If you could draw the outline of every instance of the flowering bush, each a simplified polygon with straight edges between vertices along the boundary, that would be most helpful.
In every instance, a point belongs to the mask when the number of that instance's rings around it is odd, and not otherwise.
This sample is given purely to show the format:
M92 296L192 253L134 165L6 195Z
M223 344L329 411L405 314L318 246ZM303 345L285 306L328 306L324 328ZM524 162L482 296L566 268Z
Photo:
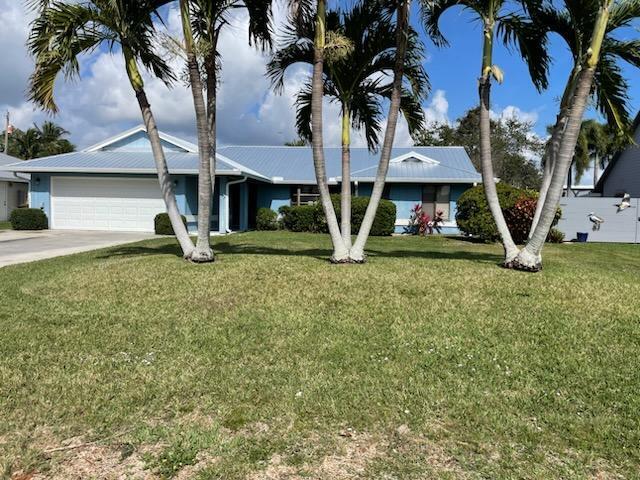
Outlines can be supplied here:
M444 221L443 215L444 215L442 211L437 211L433 219L432 217L422 210L422 204L417 204L411 211L411 216L405 232L415 235L424 235L433 234L434 232L441 233L441 225Z
M537 205L537 198L523 195L516 201L514 205L503 210L506 222L512 235L513 239L516 244L524 244L527 240L530 229L534 218ZM558 209L552 225L555 226L560 219L562 210Z

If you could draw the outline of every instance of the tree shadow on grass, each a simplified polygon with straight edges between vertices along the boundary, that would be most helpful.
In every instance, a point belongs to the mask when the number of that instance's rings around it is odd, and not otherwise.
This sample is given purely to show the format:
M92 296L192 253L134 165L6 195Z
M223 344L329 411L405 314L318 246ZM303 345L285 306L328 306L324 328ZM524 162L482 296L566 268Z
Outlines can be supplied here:
M449 251L435 250L382 250L369 248L366 254L372 258L396 258L436 260L464 260L478 263L499 265L502 259L499 255L490 253L456 250ZM213 241L213 246L215 253L221 255L261 255L307 257L326 262L333 252L329 249L316 248L306 249L296 249L262 246L249 243L240 243L218 242ZM99 258L129 257L136 256L163 255L172 255L178 257L182 256L180 248L177 244L165 244L155 247L140 245L127 245L111 249L103 253Z
M182 258L182 252L178 244L163 244L155 247L143 245L132 244L114 247L102 252L97 257L101 259L106 259L118 257L150 256L153 255L170 255Z

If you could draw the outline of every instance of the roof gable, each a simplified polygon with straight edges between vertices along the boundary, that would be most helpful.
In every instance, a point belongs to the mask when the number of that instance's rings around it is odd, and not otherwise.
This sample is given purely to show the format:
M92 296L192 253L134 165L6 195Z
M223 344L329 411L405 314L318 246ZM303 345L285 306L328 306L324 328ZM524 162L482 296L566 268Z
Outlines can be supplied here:
M109 151L124 152L151 152L151 144L145 127L140 125L85 149L85 152ZM161 132L159 132L163 148L167 151L186 153L189 152L193 153L197 152L197 147L193 144Z
M398 163L406 163L404 162L413 163L421 162L424 163L437 165L441 163L440 162L424 155L422 155L414 151L412 151L397 157L390 160L390 162L395 164Z

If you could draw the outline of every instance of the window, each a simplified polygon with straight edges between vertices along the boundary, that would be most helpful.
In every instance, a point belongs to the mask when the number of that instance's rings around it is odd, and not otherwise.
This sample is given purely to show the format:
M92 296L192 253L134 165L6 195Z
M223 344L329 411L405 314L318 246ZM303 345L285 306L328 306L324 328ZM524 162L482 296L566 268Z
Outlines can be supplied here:
M319 198L319 191L317 185L299 185L291 188L291 206L310 204L316 202Z
M444 221L450 219L450 185L424 185L422 193L422 207L423 211L433 218L437 212L442 212Z

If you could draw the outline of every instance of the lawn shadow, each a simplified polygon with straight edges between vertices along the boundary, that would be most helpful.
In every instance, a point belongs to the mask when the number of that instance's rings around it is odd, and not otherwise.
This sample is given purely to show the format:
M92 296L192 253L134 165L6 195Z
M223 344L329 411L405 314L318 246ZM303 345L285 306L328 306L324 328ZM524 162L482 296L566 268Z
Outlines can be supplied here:
M500 264L502 258L498 255L487 253L463 251L458 250L452 251L426 250L379 250L370 248L366 250L368 256L379 258L403 258L444 259L465 260L479 263ZM214 249L221 254L258 255L291 256L297 256L312 257L319 260L325 261L330 257L332 253L330 249L292 249L273 247L260 246L252 244L234 244L227 242L214 244Z
M434 250L382 250L369 248L366 252L368 256L374 258L412 258L438 260L464 260L477 263L492 264L500 264L502 258L498 255L488 253L459 250L448 251ZM241 243L219 242L213 241L213 247L216 254L225 255L262 255L304 257L313 258L320 261L326 261L331 255L331 250L322 248L296 249L263 246L250 243ZM179 245L175 244L163 244L156 247L134 244L115 247L101 253L98 258L105 259L109 258L158 255L170 255L178 257L183 257Z
M178 244L174 243L175 244L164 244L154 247L137 244L131 244L113 247L105 251L101 252L98 258L103 259L118 257L148 256L155 255L170 255L182 258L182 252Z

